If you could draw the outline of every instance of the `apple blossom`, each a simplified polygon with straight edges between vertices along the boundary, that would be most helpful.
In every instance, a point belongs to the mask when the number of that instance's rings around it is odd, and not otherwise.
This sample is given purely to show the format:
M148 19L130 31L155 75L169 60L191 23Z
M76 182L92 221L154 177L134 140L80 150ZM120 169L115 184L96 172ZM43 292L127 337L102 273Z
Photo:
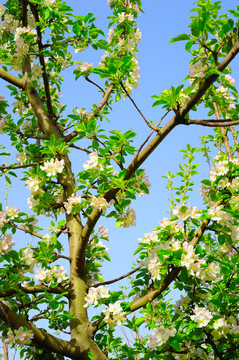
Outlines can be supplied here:
M1 239L0 237L0 254L2 253L7 254L12 248L15 243L14 242L12 239L12 235L10 234L6 235L5 233L4 235Z
M190 316L193 321L197 323L198 327L203 327L207 326L210 321L213 317L211 313L208 309L201 307L200 308L197 304L193 310L193 311L195 315L192 315Z
M100 171L104 169L103 168L99 161L98 162L99 157L97 152L93 152L89 154L89 160L85 161L87 162L83 164L84 171L85 170L91 169L93 168Z
M116 326L122 325L123 322L126 321L126 316L125 318L126 313L123 310L120 304L120 302L119 300L114 303L110 303L108 307L102 311L105 315L104 320L109 326L111 330L112 329Z
M162 325L162 326L155 328L153 332L148 338L148 342L147 344L150 349L153 350L160 346L161 346L168 341L169 337L173 337L176 333L176 329L172 328L172 329L166 327Z
M136 221L136 215L134 210L130 208L128 208L127 207L126 212L122 217L121 227L122 225L125 229L126 228L130 226L136 226L135 219Z
M76 67L76 71L77 70L83 73L91 69L93 65L93 63L89 64L88 62L84 62L86 63L81 63L79 66L79 63Z
M72 194L67 200L67 202L64 202L64 206L66 210L67 215L68 214L71 214L74 209L74 208L76 205L81 203L81 196L74 194Z
M40 169L46 172L47 176L51 177L52 176L56 176L58 172L59 173L63 173L62 172L64 168L64 161L63 159L61 160L51 158L51 160L46 162L45 161L43 166L40 166Z
M95 208L103 212L104 213L109 206L108 202L102 197L97 197L99 198L92 196L90 200L90 205Z
M7 334L7 338L4 339L4 342L8 344L11 347L15 346L17 344L22 347L23 347L26 345L30 344L34 336L34 334L32 330L25 330L26 328L22 326L17 329L10 331Z
M85 299L86 305L85 303L84 307L87 307L93 304L96 305L97 305L100 299L109 298L110 296L109 292L109 288L106 287L102 285L98 286L100 287L92 287L88 290L87 294L84 299Z
M202 61L198 61L198 62L190 66L189 73L191 78L204 78L205 74L204 73L206 69L207 71L207 67L205 64L204 66Z

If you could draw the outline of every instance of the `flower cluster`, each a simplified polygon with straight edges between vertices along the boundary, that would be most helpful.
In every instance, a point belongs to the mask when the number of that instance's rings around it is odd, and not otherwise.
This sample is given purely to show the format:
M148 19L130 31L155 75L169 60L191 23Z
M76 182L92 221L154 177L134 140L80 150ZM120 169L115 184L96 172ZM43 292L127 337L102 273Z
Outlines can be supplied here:
M189 71L190 76L192 79L195 78L204 78L205 74L206 69L207 71L207 67L205 64L204 66L202 61L198 61L198 62L190 66Z
M213 317L211 313L208 309L200 307L196 305L193 311L195 315L192 315L190 316L193 321L197 323L198 327L203 327L207 326L210 321Z
M0 255L1 253L6 254L11 250L13 245L15 244L13 240L12 239L12 235L10 234L6 235L6 234L1 238L0 239Z
M105 314L104 321L109 325L110 329L112 329L116 326L122 325L122 324L126 319L125 315L127 314L123 311L123 310L120 304L120 302L119 300L114 303L115 304L110 303L109 306L102 312Z
M150 335L149 335L147 344L150 349L153 350L167 342L169 338L175 336L176 332L176 330L177 329L173 328L170 329L163 326L158 327L154 329L153 333Z
M177 206L176 209L173 210L173 214L179 218L180 219L184 221L188 220L190 218L198 219L200 215L199 214L199 209L198 211L197 207L192 207L190 204L186 205L185 204L181 204Z
M34 251L32 249L28 248L24 250L23 249L20 259L22 261L27 265L27 271L31 272L31 273L35 272L33 270L36 263L36 260L34 256ZM22 271L23 273L23 268Z
M102 285L101 285L97 287L93 287L89 288L88 292L84 299L85 299L86 305L85 303L84 307L87 307L93 304L96 305L97 305L100 299L109 298L110 296L109 292L109 288L106 287Z
M72 194L67 200L67 202L64 202L64 206L66 210L67 215L68 214L71 214L73 209L79 204L81 203L81 196L74 194Z
M89 154L89 160L86 161L83 165L84 170L92 169L93 168L99 171L103 170L103 168L101 164L99 162L99 157L97 152L93 152Z
M54 161L53 157L50 161L44 162L44 165L39 167L41 168L40 169L46 172L47 176L52 177L50 176L55 176L59 173L63 173L62 172L64 168L64 160L58 160L57 157Z
M76 114L77 112L81 117L83 119L90 120L94 114L92 111L87 111L87 110L83 108L80 108L76 110Z
M102 226L101 224L98 229L98 231L104 239L108 239L109 235L108 233L108 229L104 228L103 224Z
M127 228L131 226L136 226L136 221L135 223L136 217L136 215L134 210L130 208L127 208L125 214L122 216L120 220L121 220L120 226L124 226L122 227Z
M99 66L104 67L107 63L106 59L111 57L124 56L131 56L131 69L124 82L124 86L128 93L132 92L133 88L137 88L139 81L139 70L137 54L137 46L140 41L142 35L138 27L135 23L135 19L140 11L138 5L129 1L123 5L125 10L126 11L122 11L122 7L120 5L115 14L115 20L118 25L116 29L110 29L108 35L108 41L110 44L111 48L115 48L113 54L109 54L107 51L102 57ZM118 1L112 1L109 3L110 7L114 7L118 8ZM122 32L122 28L124 28L124 32Z
M21 326L18 329L10 331L7 334L7 338L4 339L4 342L8 344L12 349L17 343L20 347L24 347L25 345L29 345L34 336L34 334L32 330L26 330L26 328Z
M103 212L103 213L105 212L108 207L109 209L109 203L102 197L97 197L99 198L92 196L90 200L90 206L95 208Z
M8 223L13 220L17 217L18 217L19 210L14 207L14 206L12 207L6 206L6 210L4 211L0 211L0 227L1 229L4 225L4 224Z
M40 183L41 181L37 178L35 178L29 177L27 181L26 180L26 185L27 187L30 191L33 196L40 192L44 192L40 189Z
M82 73L84 73L91 69L93 65L93 63L89 64L90 63L87 62L83 63L76 65L76 70L77 70Z
M46 284L49 286L53 285L54 283L58 283L58 284L68 279L68 276L66 275L66 271L63 266L60 267L56 265L51 269L37 269L38 274L36 275L35 276L36 280L41 284L45 283Z
M144 237L138 239L139 242L141 243L148 244L153 243L157 243L158 241L158 235L159 231L155 231L148 233L144 234Z

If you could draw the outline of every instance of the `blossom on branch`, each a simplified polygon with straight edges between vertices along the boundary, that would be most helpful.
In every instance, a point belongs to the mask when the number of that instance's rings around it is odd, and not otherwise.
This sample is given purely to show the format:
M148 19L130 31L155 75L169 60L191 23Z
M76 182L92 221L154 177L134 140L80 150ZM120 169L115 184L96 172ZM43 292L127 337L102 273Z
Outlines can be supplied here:
M67 200L67 202L64 202L64 206L66 210L67 215L68 214L71 214L73 209L74 209L75 206L81 203L81 196L74 194L72 194Z
M192 320L198 324L198 327L203 327L207 326L210 321L213 317L211 313L208 309L200 307L197 304L193 310L194 313L195 314L190 316Z
M51 158L51 160L46 162L45 161L43 166L40 166L40 169L46 172L47 176L52 177L50 176L55 176L59 173L63 173L62 172L64 168L64 161L63 159L61 160Z
M123 310L120 304L120 302L119 300L114 303L115 304L110 303L109 306L102 312L105 314L104 321L109 325L110 329L112 329L116 326L122 325L123 322L126 321L126 316L125 318L126 313Z
M7 338L4 339L4 342L8 344L12 349L16 344L19 345L21 347L31 344L31 340L33 339L34 335L33 331L31 330L25 330L26 328L22 326L17 329L9 331L7 334Z
M152 334L150 335L149 335L147 344L150 349L153 350L160 346L161 346L168 341L169 337L171 337L175 336L176 332L176 329L174 328L167 328L162 325L162 326L155 328Z

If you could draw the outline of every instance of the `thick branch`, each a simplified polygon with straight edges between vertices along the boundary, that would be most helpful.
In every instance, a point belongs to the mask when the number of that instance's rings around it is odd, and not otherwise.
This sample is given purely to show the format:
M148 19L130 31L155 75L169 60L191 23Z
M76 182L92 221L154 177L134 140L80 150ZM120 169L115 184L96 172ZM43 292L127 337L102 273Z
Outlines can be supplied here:
M197 119L193 120L187 119L183 119L181 123L184 125L189 125L193 124L196 125L200 125L208 127L225 127L239 124L239 120L221 119L215 120L217 119L203 120Z
M21 89L24 89L24 82L23 80L18 78L4 70L5 69L0 68L0 78L1 78L11 84Z
M57 294L61 294L67 292L68 292L68 290L58 286L56 287L48 287L44 285L35 285L37 286L33 286L21 287L21 290L28 294L34 294L46 292ZM13 288L9 288L11 289L1 290L0 292L0 296L1 298L10 297L19 293L19 289ZM68 295L66 294L65 296L67 297Z
M34 337L33 342L55 353L71 357L73 359L83 359L81 360L88 359L84 356L83 356L80 348L75 346L69 342L64 340L59 339L53 335L49 334L43 329L39 329L30 322L24 319L17 314L4 304L5 303L0 302L0 318L12 328L17 329L22 326L25 326L34 333Z

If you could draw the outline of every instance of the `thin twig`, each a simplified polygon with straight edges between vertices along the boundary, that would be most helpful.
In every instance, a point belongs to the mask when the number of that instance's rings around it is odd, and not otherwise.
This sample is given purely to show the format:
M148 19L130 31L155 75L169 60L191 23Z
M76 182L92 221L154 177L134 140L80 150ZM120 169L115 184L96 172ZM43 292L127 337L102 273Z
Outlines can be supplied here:
M14 222L9 222L9 224L15 228L31 235L37 237L41 239L43 238L43 236L36 233L27 229L24 227L19 226L13 223Z
M160 128L156 127L158 126L153 126L145 117L142 113L140 109L138 107L135 102L129 94L122 82L121 80L120 83L120 84L127 96L131 101L136 109L139 113L146 123L148 127L157 132L160 131Z
M104 93L105 93L105 90L102 88L97 84L90 79L88 78L90 77L85 76L86 81L87 81L92 84L96 86L98 88Z
M99 283L97 283L91 286L93 287L97 287L101 285L105 285L114 283L123 279L133 274L139 270L142 266L141 265L139 266L133 270L119 277L112 280L107 281Z
M0 171L3 171L7 169L15 169L13 170L18 169L25 168L33 166L40 164L43 164L44 162L45 161L41 161L37 162L28 164L19 165L15 166L0 166Z
M153 135L154 131L155 130L151 131L147 138L145 140L141 145L135 155L134 158L135 159L137 158L140 152L145 145L149 140L152 135ZM161 118L157 126L158 127L159 127L164 118L167 116L170 111L169 109Z

